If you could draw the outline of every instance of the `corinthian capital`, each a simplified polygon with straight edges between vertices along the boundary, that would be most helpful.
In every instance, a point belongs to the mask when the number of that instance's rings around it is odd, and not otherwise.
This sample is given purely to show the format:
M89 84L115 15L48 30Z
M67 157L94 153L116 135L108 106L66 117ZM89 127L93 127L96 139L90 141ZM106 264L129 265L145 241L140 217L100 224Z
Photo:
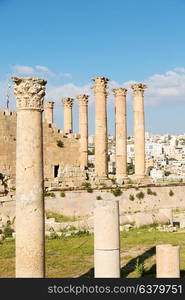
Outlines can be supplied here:
M71 108L73 104L74 101L73 98L64 98L63 97L62 102L65 107L70 107Z
M112 90L114 91L113 92L115 97L118 96L126 96L127 92L127 89L125 88L116 88Z
M48 101L46 102L45 100L44 105L44 109L53 109L54 105L54 102L52 101Z
M90 95L82 94L77 96L77 100L78 100L80 105L87 105L88 104L88 100L89 96Z
M96 78L92 78L92 79L94 82L94 86L91 88L93 89L95 93L103 93L107 94L106 88L107 90L107 84L109 80L108 78L102 77L98 77Z
M131 87L133 90L135 95L142 94L142 96L146 87L147 89L147 85L140 83L134 83L136 84L132 84Z
M45 80L37 78L23 78L13 77L12 79L15 85L14 86L14 94L16 98L17 109L30 109L43 110L43 98L45 95L45 86L47 82Z

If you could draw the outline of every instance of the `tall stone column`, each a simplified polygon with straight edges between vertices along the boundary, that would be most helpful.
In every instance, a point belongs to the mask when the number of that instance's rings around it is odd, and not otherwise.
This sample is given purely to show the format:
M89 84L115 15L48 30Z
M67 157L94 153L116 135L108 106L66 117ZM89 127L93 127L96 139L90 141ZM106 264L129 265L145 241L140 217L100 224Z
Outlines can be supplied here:
M95 278L120 278L120 245L119 222L119 200L96 200L95 204L94 215L94 260L95 274Z
M123 183L123 181L127 176L127 134L126 113L126 97L127 89L123 88L115 88L113 90L115 98L115 117L116 119L115 124L116 150L116 176L117 180L119 183Z
M88 165L88 100L89 96L84 94L82 95L77 96L77 98L79 102L79 124L80 142L80 163L82 167L87 167Z
M72 109L73 101L75 101L71 98L63 98L62 100L64 107L64 133L72 133L73 131L73 126Z
M96 100L95 117L95 171L97 175L100 179L107 179L108 175L108 150L107 129L107 108L106 104L107 100L107 84L109 80L108 78L100 77L99 77L91 79L93 80L95 84L93 87L95 95Z
M49 124L52 124L53 122L53 114L54 102L50 101L48 102L44 102L44 117L45 121Z
M164 245L157 245L156 248L156 277L159 278L180 278L180 256L179 254L180 250L180 246L175 246L168 244Z
M22 78L12 77L15 84L14 93L16 97L17 111L17 129L16 152L16 277L29 278L44 277L45 273L45 252L44 237L45 233L44 226L44 206L43 183L43 147L42 124L43 98L45 94L45 89L46 81L38 78Z
M139 179L141 179L145 177L145 130L144 109L144 90L147 86L141 83L138 83L131 85L132 90L133 88L134 94L134 134L135 154L135 177Z

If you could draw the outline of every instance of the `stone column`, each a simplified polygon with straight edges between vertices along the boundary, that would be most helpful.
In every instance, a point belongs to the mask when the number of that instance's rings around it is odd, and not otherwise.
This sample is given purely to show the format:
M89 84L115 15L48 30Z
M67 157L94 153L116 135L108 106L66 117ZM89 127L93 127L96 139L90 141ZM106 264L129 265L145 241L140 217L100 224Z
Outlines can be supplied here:
M117 180L121 185L126 177L127 179L127 134L126 113L126 97L127 89L123 88L115 88L113 90L115 98L115 124L116 150L116 176Z
M95 274L95 278L120 278L120 248L119 225L119 200L96 200L95 204L94 217L94 260Z
M50 101L51 102L44 102L44 116L45 114L44 118L45 120L48 124L52 124L53 122L53 114L54 102Z
M22 78L12 77L15 84L14 91L17 103L17 129L16 152L16 277L29 278L44 277L45 273L44 237L45 233L44 226L44 206L43 183L43 148L42 125L43 98L45 94L45 89L46 81L38 78Z
M80 142L80 165L83 167L87 167L88 165L88 100L89 96L84 94L82 95L77 96L77 98L79 102L79 124Z
M157 272L156 277L159 278L180 278L180 260L179 258L180 246L175 246L168 244L164 245L157 245L156 248L156 270Z
M75 101L71 98L63 98L62 100L64 107L64 133L67 133L68 134L73 132L73 127L72 110L73 101Z
M141 83L138 83L131 85L132 90L133 88L134 94L134 134L135 154L135 177L139 179L141 179L145 177L145 130L144 109L144 90L147 86Z
M95 117L95 171L97 175L100 179L107 179L108 175L108 150L107 129L107 106L106 108L107 93L106 88L107 90L107 84L109 80L109 79L102 77L92 78L95 84L93 87L95 95L96 100Z

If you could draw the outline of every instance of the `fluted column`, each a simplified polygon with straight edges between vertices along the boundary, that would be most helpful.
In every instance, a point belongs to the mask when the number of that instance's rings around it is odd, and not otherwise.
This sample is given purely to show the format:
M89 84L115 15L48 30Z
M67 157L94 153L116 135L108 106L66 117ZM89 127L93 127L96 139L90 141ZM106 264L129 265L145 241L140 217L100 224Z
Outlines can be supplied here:
M107 108L106 104L107 100L107 84L109 80L109 79L102 77L99 77L91 79L95 82L93 87L95 95L96 100L95 119L95 171L97 175L100 179L106 179L108 176L108 150L107 129Z
M54 102L50 101L46 102L45 100L44 105L44 118L45 120L48 124L52 124L53 122L53 114Z
M16 277L25 277L29 278L34 277L44 277L45 273L44 240L44 236L45 232L44 227L44 206L43 183L43 147L42 124L43 98L45 94L45 89L46 81L38 78L22 78L12 77L15 84L14 93L16 97L17 115L17 128L16 151Z
M134 94L134 134L135 154L135 177L139 179L140 178L144 178L145 176L145 130L144 109L144 90L147 86L141 83L138 83L131 85L132 90L133 88Z
M87 167L88 165L88 100L89 96L84 94L82 95L78 95L77 98L79 102L79 124L80 142L80 165L83 167Z
M64 107L64 133L72 133L73 131L73 124L72 113L72 109L73 101L75 101L71 98L63 98L62 100Z
M123 181L127 176L127 134L126 113L126 97L127 89L123 88L115 88L113 90L115 98L115 124L116 150L116 177L118 182L123 183Z

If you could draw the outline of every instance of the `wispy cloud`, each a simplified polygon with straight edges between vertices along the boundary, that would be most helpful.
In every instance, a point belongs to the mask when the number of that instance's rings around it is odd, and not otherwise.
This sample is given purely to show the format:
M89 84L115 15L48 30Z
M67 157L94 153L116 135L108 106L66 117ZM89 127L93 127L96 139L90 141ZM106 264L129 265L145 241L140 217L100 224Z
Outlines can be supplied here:
M11 67L14 72L19 74L28 75L34 75L35 71L34 68L30 67L31 66L19 65L14 65Z
M45 66L37 65L36 64L35 69L38 71L44 72L42 73L49 75L47 76L54 77L55 75L55 74Z

